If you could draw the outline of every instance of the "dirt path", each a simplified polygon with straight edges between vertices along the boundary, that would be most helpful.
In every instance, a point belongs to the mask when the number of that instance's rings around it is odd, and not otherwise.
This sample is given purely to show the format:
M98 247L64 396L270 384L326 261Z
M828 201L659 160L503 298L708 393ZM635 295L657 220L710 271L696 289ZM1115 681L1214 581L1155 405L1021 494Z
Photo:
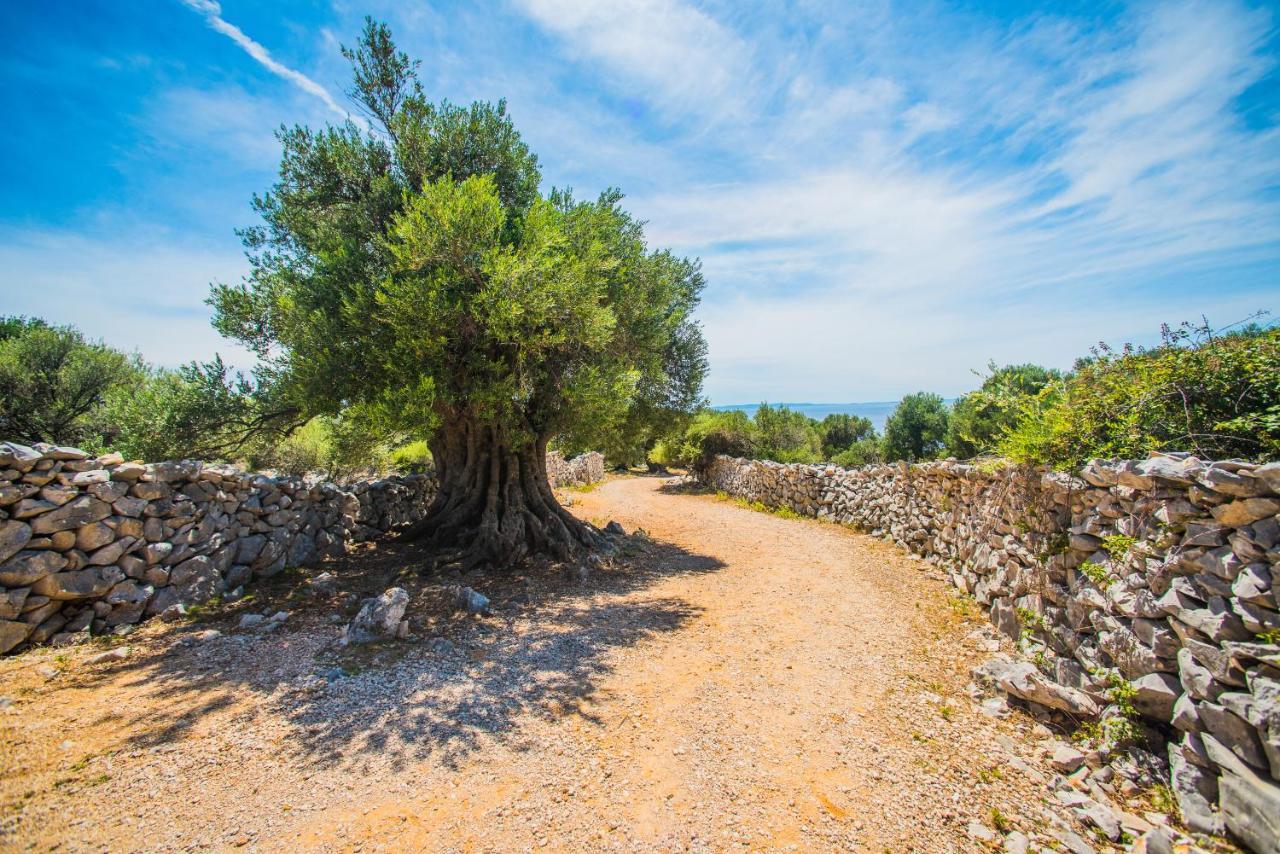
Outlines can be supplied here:
M658 478L620 478L576 497L575 512L601 523L612 518L653 538L632 538L620 563L583 581L547 573L474 583L494 598L495 615L480 620L451 614L440 580L417 581L410 552L382 545L329 568L365 595L397 578L411 591L416 642L348 653L334 650L345 601L341 595L302 596L306 579L295 578L190 626L147 625L132 637L125 661L88 664L95 650L39 651L0 662L0 740L15 747L0 759L0 846L72 849L229 848L348 850L702 849L978 851L970 822L1019 828L1033 838L1059 819L1045 789L1046 772L1028 718L988 718L964 693L969 668L986 656L979 625L933 571L891 546L829 524L781 519L708 496L667 494ZM241 613L282 608L292 613L278 632L261 634L235 629Z

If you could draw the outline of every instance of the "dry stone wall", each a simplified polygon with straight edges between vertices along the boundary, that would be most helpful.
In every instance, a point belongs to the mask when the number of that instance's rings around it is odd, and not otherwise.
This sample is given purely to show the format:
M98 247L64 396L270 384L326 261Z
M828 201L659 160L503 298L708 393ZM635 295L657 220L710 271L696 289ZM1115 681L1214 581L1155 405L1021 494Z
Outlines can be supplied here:
M589 452L567 460L558 452L549 452L547 456L548 480L556 487L580 486L596 482L604 477L604 456L598 452Z
M1026 658L1001 685L1012 693L1082 716L1099 712L1105 721L1117 714L1114 674L1121 673L1137 692L1132 701L1153 731L1166 739L1170 781L1193 830L1221 832L1225 827L1259 851L1280 851L1280 615L1280 463L1259 466L1237 461L1208 462L1172 453L1141 461L1093 461L1075 475L1019 467L985 468L952 461L845 468L717 458L701 476L706 485L738 497L849 525L886 537L945 569L954 585L988 608L992 623L1016 642Z
M124 630L148 616L180 613L183 607L233 593L256 579L343 553L348 544L370 539L422 517L437 489L432 474L387 477L341 486L311 478L279 477L189 460L145 464L125 461L117 454L95 457L77 448L0 443L0 654L35 644L68 642L92 634ZM603 476L603 459L596 453L566 461L558 454L548 454L549 479L557 486L588 482Z

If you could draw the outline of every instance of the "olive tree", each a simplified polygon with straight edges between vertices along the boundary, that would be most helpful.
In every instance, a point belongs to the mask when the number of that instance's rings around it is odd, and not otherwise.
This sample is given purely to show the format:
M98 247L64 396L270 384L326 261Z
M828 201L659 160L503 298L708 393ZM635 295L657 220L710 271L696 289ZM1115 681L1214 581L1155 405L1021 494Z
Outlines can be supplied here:
M672 347L672 341L702 337L692 315L704 283L697 262L647 247L642 225L622 209L616 189L584 202L561 190L541 195L538 163L516 130L503 102L461 106L427 101L416 77L416 64L396 49L386 27L369 21L356 49L343 51L355 69L352 96L370 123L281 130L283 152L278 182L254 204L265 222L242 233L252 271L239 285L215 285L211 298L218 330L252 347L267 366L274 392L306 416L345 414L429 442L440 487L429 512L405 534L468 566L508 564L532 553L567 558L600 543L600 533L559 506L547 482L544 453L549 439L597 418L624 420L628 408L672 376L700 382L702 371L669 364L673 350L701 358L701 347ZM697 389L672 399L698 400Z

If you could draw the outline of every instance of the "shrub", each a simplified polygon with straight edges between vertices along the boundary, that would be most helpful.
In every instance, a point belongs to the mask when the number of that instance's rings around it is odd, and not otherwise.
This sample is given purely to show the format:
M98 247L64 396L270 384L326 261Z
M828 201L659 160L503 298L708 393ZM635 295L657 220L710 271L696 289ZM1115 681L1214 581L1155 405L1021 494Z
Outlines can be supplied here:
M828 415L818 424L822 453L825 459L834 460L854 449L854 446L868 441L875 442L875 431L872 422L864 417L840 413L833 413ZM857 465L863 463L851 463Z
M1026 403L1018 425L1000 442L1000 452L1018 461L1075 469L1091 458L1141 458L1155 451L1187 451L1209 459L1240 457L1266 461L1280 457L1280 328L1251 326L1229 334L1214 333L1208 326L1181 325L1176 331L1164 326L1160 345L1147 351L1126 345L1120 352L1099 344L1092 358L1078 362L1076 372L1065 380L1051 382Z
M28 443L40 441L83 444L97 449L112 430L104 414L104 402L111 390L137 382L143 371L140 359L113 349L100 342L89 341L77 330L68 326L52 326L37 318L0 317L0 438Z
M846 467L854 467L884 462L882 443L872 432L871 436L856 441L844 450L833 456L832 460L835 464Z
M746 413L737 410L723 412L707 411L698 414L686 432L681 454L688 457L690 465L696 468L708 466L716 456L721 454L736 457L752 457L756 446L754 425Z
M962 396L954 405L949 421L946 443L948 453L959 458L969 458L995 451L1000 440L1015 426L1028 398L1034 396L1050 382L1061 379L1060 372L1032 364L1012 365L998 368L992 362L988 367L989 372L979 389Z
M303 423L294 409L267 396L248 378L232 371L217 357L206 363L193 362L174 370L162 369L139 375L137 382L116 387L108 397L105 416L116 431L110 445L127 456L152 461L187 457L211 460L261 457Z
M403 473L421 473L431 469L433 465L433 457L426 441L418 440L399 446L391 451L388 458L390 465L396 470Z
M762 402L754 415L754 425L756 452L761 458L787 463L794 462L816 462L822 455L821 439L817 422L800 412L784 406L774 407Z
M939 395L925 392L905 396L886 421L884 440L884 458L890 462L904 460L912 462L935 459L942 450L947 435L949 415L945 403Z

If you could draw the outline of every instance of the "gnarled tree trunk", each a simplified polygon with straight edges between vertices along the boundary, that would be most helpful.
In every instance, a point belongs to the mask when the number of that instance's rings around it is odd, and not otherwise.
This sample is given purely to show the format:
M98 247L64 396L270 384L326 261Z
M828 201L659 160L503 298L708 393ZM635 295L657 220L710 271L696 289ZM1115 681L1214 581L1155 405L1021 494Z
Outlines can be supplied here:
M426 515L403 532L406 539L419 541L440 552L436 563L461 561L465 569L480 566L499 568L509 566L530 555L548 555L565 561L604 543L599 530L573 516L559 505L548 482L546 466L546 440L511 437L499 427L469 419L460 419L444 424L430 443L440 488Z

